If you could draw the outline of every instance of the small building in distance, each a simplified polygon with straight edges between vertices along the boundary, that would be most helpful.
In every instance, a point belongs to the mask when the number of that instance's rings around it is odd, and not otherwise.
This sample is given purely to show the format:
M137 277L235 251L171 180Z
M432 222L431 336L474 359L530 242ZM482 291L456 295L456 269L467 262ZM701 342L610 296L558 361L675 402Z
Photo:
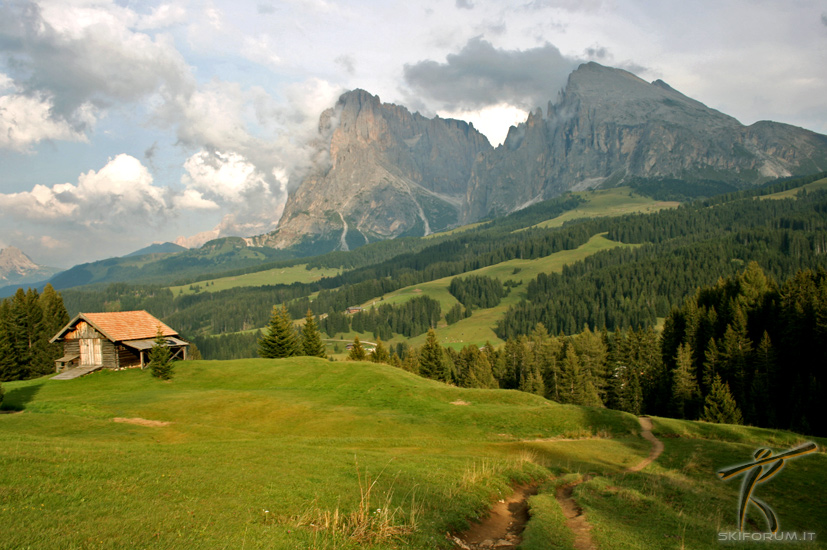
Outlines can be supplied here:
M361 312L363 308L359 306L351 306L347 308L345 313L348 314L353 314Z
M167 346L171 349L173 359L186 359L188 343L180 338L176 331L145 311L126 311L126 312L80 313L53 337L49 342L63 342L65 355L56 361L56 371L61 372L77 367L82 367L89 372L101 368L118 369L136 367L144 368L148 361L148 352L153 347L159 328Z

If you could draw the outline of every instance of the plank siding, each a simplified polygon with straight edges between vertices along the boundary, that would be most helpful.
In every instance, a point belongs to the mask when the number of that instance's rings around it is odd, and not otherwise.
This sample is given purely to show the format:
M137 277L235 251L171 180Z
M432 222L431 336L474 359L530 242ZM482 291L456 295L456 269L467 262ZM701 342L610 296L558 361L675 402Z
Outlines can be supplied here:
M140 367L140 357L137 353L122 345L118 345L119 368L123 368Z

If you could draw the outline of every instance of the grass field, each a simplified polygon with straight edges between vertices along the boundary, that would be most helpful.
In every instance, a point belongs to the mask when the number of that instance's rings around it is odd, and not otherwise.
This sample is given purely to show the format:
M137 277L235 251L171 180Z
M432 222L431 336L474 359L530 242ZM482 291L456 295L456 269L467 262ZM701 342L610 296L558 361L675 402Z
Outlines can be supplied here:
M535 260L512 260L459 275L461 278L473 274L498 278L503 282L509 279L520 283L494 308L475 310L471 317L459 321L453 325L441 324L436 330L438 338L443 345L459 348L469 344L482 345L489 341L495 345L503 342L492 332L496 322L504 313L508 307L517 303L525 297L527 283L541 273L560 272L564 266L581 260L594 253L619 246L632 246L607 239L602 235L595 235L587 242L576 249L563 251ZM365 308L382 303L393 304L402 303L415 297L426 295L440 302L443 314L449 310L458 301L447 291L453 276L401 289L362 304ZM424 340L424 335L406 341L413 345L420 345Z
M42 379L4 384L7 394L4 405L24 412L0 415L0 520L3 548L446 548L445 531L463 528L466 519L482 512L493 498L506 493L510 481L548 475L519 445L522 440L584 433L585 426L623 436L636 425L629 415L555 404L519 391L460 390L386 366L305 359L178 363L173 382L163 383L140 371L103 372L65 382ZM337 511L354 522L362 503L369 535L351 539L348 528L322 529L319 524ZM401 532L416 527L401 539L373 537L383 524ZM360 478L376 481L369 504L360 498ZM170 424L152 426L115 422L114 418L137 418Z
M799 187L759 197L762 199L776 199L774 200L789 198L795 198L797 194L803 190L810 191L822 190L827 189L827 178L825 178Z
M587 218L619 216L632 213L651 213L668 208L675 208L680 203L672 201L659 201L637 194L629 187L594 190L574 193L588 202L555 218L536 224L535 227L560 227L566 222L574 219Z
M216 292L237 287L272 285L283 284L291 284L295 282L310 282L318 280L324 277L331 277L339 274L341 270L337 269L324 268L320 269L316 268L310 270L306 269L306 264L274 269L235 276L218 278L199 282L191 285L172 286L170 288L174 296L193 294L197 292Z
M461 530L493 501L510 492L509 482L535 479L542 483L540 494L531 499L532 513L523 549L572 548L553 492L556 485L588 473L593 478L579 486L575 495L593 526L593 536L600 549L717 548L716 532L733 529L738 483L717 481L714 470L748 461L759 445L783 450L805 439L783 432L655 418L655 432L667 445L662 457L637 475L623 471L647 455L649 444L638 437L636 418L616 411L561 405L516 391L458 389L382 365L296 358L285 360L194 361L177 364L175 379L165 384L138 370L98 373L71 381L36 380L5 383L5 408L23 412L0 415L0 523L3 548L112 548L429 549L450 548L445 532ZM777 512L783 529L823 534L827 516L821 492L827 468L824 452L791 461L775 482L760 487L760 494ZM805 548L824 548L820 539ZM750 516L760 530L762 518Z

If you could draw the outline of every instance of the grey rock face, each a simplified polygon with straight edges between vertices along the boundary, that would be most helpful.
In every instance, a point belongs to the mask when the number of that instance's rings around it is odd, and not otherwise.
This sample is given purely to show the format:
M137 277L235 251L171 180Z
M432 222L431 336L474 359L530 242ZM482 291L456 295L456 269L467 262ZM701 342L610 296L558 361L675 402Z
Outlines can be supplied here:
M625 71L587 63L571 74L567 85L555 104L549 103L546 116L538 109L522 124L511 129L503 145L487 153L475 164L469 184L462 216L463 223L473 221L492 213L503 214L572 189L577 190L602 185L618 185L636 178L674 178L688 180L713 180L738 184L755 184L775 178L827 169L827 137L784 124L760 122L749 127L676 91L661 81L648 83Z
M329 165L310 174L290 196L276 232L256 239L256 244L285 247L307 240L325 240L343 250L368 242L408 234L423 235L455 225L458 221L473 163L478 154L492 149L486 138L466 122L439 118L429 119L399 106L381 103L379 98L360 89L341 95L335 108L322 114L321 126L334 125L329 142Z

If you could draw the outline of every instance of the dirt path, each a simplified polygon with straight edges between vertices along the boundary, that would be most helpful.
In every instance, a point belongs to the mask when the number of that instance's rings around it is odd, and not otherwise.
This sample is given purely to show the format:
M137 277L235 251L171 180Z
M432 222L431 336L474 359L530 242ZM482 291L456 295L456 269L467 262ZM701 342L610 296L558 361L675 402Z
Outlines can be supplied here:
M515 487L514 493L510 497L501 500L494 504L487 517L478 523L474 523L466 532L452 538L456 547L465 550L498 549L516 548L522 540L521 535L529 519L528 506L528 498L537 493L537 484L527 484Z
M652 443L652 447L648 456L648 457L637 464L627 469L627 472L639 472L654 461L661 454L664 449L663 443L653 435L652 430L653 427L651 419L647 417L639 417L638 419L642 429L641 436Z
M537 485L519 485L508 499L501 500L493 506L488 517L479 523L475 524L467 531L453 538L456 547L463 550L502 549L514 548L520 544L522 532L529 519L527 499L537 493ZM574 535L574 550L598 550L591 536L591 526L573 496L574 490L576 486L591 479L592 475L585 475L578 481L558 487L555 495L566 518L566 525ZM625 470L624 473L639 472L658 458L664 449L663 443L653 435L651 418L639 416L638 420L641 427L641 436L652 444L648 457Z

